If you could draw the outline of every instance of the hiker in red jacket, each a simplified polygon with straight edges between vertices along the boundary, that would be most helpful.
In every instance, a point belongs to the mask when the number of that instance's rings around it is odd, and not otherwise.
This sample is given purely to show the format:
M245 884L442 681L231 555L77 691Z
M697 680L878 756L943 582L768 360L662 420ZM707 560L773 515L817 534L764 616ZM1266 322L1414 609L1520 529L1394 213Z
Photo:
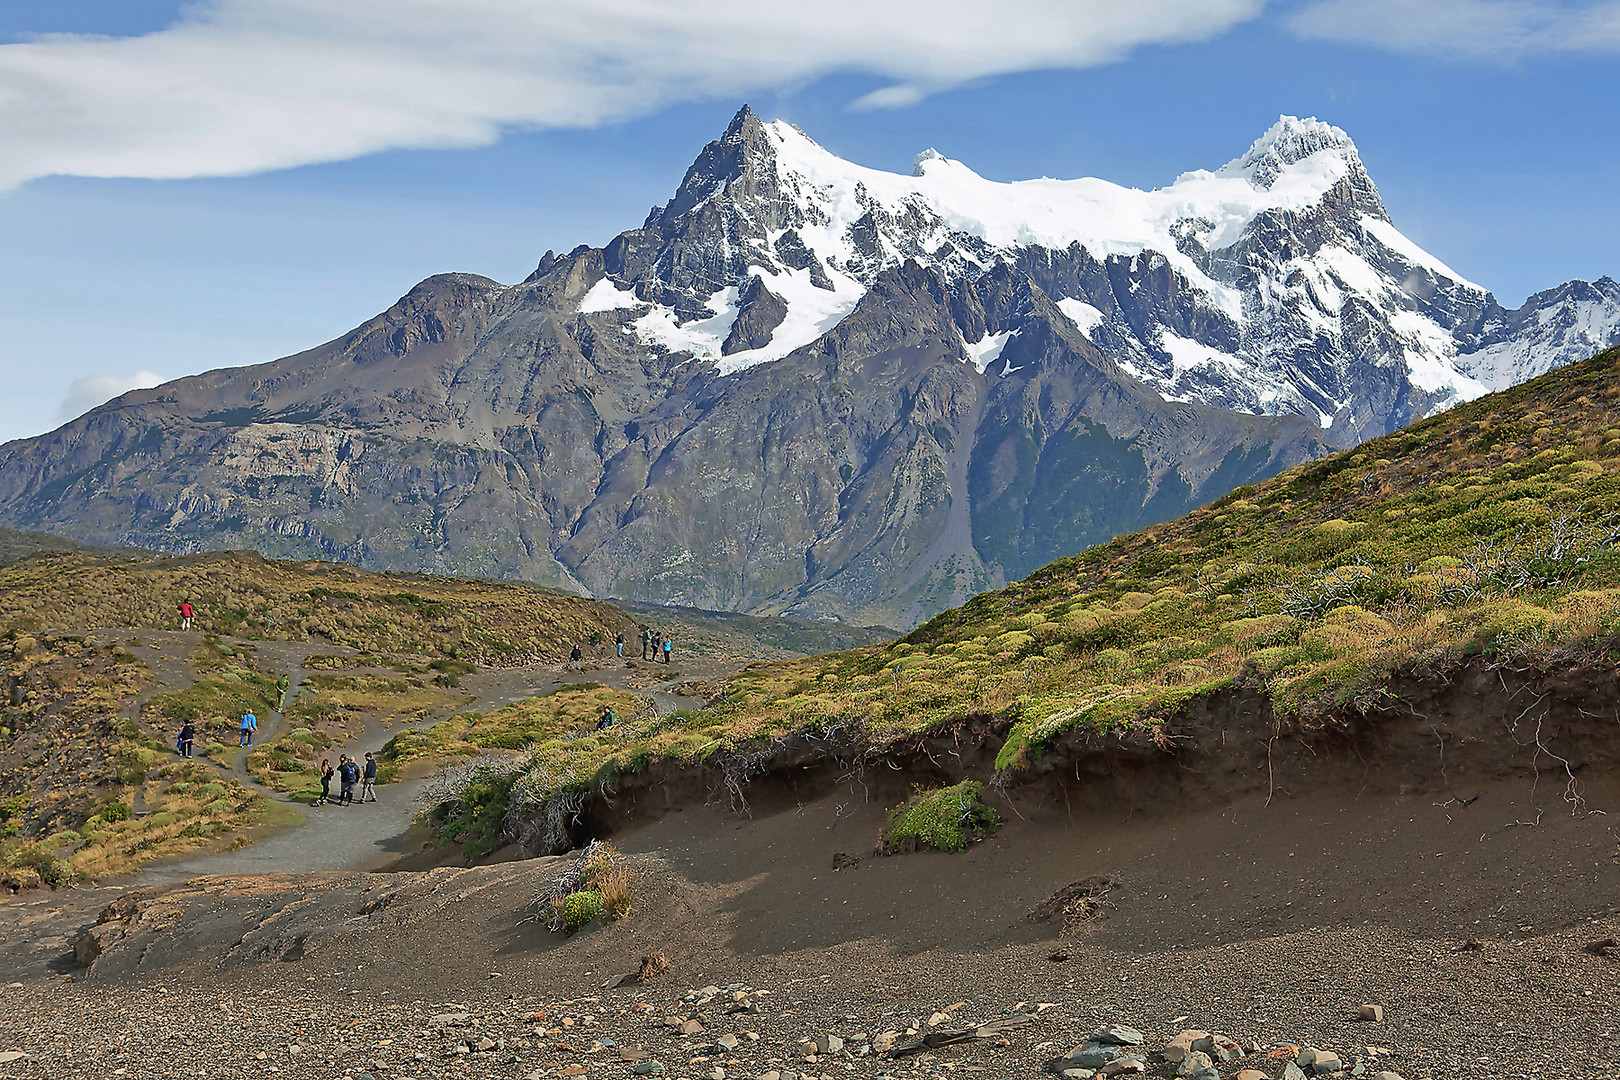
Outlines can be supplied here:
M193 607L189 601L183 601L178 605L181 618L181 630L191 630L195 613Z

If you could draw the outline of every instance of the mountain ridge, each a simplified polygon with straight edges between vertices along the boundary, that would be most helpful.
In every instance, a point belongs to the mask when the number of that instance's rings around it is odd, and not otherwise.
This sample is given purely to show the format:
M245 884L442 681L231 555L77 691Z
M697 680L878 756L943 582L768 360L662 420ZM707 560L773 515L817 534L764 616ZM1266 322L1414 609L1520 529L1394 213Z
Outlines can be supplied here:
M1455 362L1463 343L1488 340L1514 371L1542 363L1574 334L1608 334L1605 284L1568 283L1511 314L1394 231L1347 135L1325 123L1285 118L1220 171L1186 173L1169 188L1146 194L1091 180L994 184L937 154L921 154L911 179L841 162L785 123L765 124L747 107L696 158L669 202L605 245L545 254L532 275L511 287L474 274L436 274L340 339L263 365L204 373L124 395L49 434L0 446L0 524L171 551L247 546L274 556L342 558L368 567L532 580L596 596L904 627L1072 551L1180 513L1370 431L1380 433L1481 386ZM1104 226L1072 209L1143 205L1158 215L1136 233L1164 237L1170 249L1091 251L1077 235ZM1034 196L1049 202L1028 228L1016 219ZM972 198L997 211L965 230ZM1006 240L1040 233L1062 249ZM1194 204L1226 217L1196 219L1182 212Z

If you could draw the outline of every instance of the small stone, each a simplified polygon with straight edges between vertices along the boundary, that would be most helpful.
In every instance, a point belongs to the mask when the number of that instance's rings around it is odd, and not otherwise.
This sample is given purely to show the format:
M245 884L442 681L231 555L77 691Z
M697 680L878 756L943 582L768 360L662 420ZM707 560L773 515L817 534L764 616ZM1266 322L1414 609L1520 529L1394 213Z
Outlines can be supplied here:
M1309 1069L1313 1067L1319 1052L1315 1047L1302 1047L1295 1056L1294 1061L1301 1069Z
M726 1075L725 1071L722 1067L714 1066L707 1075L709 1080L726 1080Z
M583 1076L587 1074L588 1070L584 1065L574 1065L563 1068L558 1075L565 1076Z
M1090 1080L1097 1074L1094 1070L1076 1067L1062 1070L1060 1074L1065 1080Z
M21 1051L5 1051L0 1053L0 1064L4 1064L24 1060L29 1056L27 1052Z
M1213 1063L1209 1056L1201 1051L1189 1051L1181 1062L1176 1074L1178 1077L1190 1078L1198 1076L1206 1071L1213 1071Z
M703 1032L705 1028L701 1021L694 1018L686 1021L682 1024L680 1030L683 1035L691 1035Z
M1124 1075L1134 1075L1146 1073L1146 1061L1137 1056L1128 1056L1115 1059L1106 1065L1099 1071L1101 1075L1109 1077Z
M719 987L715 985L709 985L695 992L701 997L713 997L721 992Z
M776 1070L770 1070L756 1076L756 1080L781 1080L781 1074Z
M298 1044L287 1044L287 1052L291 1055L295 1056L302 1053L302 1047Z
M659 1061L650 1059L638 1063L633 1066L631 1072L636 1075L663 1075L666 1070L664 1065Z
M875 1038L872 1043L874 1051L881 1053L886 1052L894 1046L900 1035L900 1031L891 1029L882 1033Z
M811 1052L817 1055L822 1055L839 1052L843 1047L843 1040L839 1036L827 1034L816 1038L811 1042Z
M1373 1022L1381 1022L1384 1017L1384 1010L1382 1005L1376 1004L1363 1004L1358 1010L1359 1020Z
M486 1052L497 1048L498 1045L496 1040L487 1036L482 1036L473 1045L473 1049L478 1052Z
M1342 1070L1344 1066L1340 1058L1335 1053L1324 1051L1319 1051L1312 1065L1313 1072L1319 1076Z
M463 1011L458 1013L442 1013L433 1015L429 1019L429 1024L443 1026L468 1026L471 1022L471 1014Z
M625 1062L636 1062L646 1060L649 1056L648 1052L638 1045L633 1047L621 1047L618 1051L619 1060Z
M940 1011L932 1014L927 1022L930 1027L937 1026L951 1019L947 1013Z
M1399 1074L1395 1072L1385 1070L1374 1074L1374 1080L1402 1080Z
M1070 1060L1075 1067L1099 1069L1123 1055L1124 1051L1118 1046L1088 1041L1070 1056Z
M1199 1047L1211 1056L1213 1060L1225 1063L1240 1059L1247 1055L1242 1047L1234 1041L1223 1036L1212 1036L1209 1040L1209 1048Z
M736 1049L740 1043L739 1039L735 1034L728 1033L719 1037L716 1041L717 1045L727 1051L731 1051Z
M1089 1041L1113 1045L1119 1045L1138 1046L1143 1044L1145 1040L1143 1034L1136 1029L1120 1025L1108 1025L1095 1032L1089 1037Z
M1245 1069L1235 1074L1234 1080L1269 1080L1265 1073L1259 1070L1251 1069Z
M1200 1030L1183 1030L1170 1041L1163 1052L1164 1057L1172 1064L1179 1064L1193 1049L1195 1043L1210 1037L1210 1033Z
M1283 1080L1306 1080L1306 1075L1296 1062L1292 1061L1288 1061L1285 1066L1283 1076Z

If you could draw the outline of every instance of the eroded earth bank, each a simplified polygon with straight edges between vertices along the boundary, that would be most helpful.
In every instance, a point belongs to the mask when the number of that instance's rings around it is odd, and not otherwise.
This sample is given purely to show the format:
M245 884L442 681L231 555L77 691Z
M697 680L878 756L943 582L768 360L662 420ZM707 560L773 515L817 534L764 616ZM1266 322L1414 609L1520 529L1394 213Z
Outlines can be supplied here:
M916 784L992 776L1004 730L987 721L876 750L829 738L788 741L749 763L738 800L738 763L655 767L584 808L577 829L619 844L638 874L630 916L564 937L536 920L530 901L575 859L570 854L410 872L206 877L149 889L68 891L26 901L6 936L5 1076L548 1077L807 1077L1083 1074L1092 1067L1173 1075L1347 1075L1608 1077L1620 1069L1618 955L1603 943L1620 933L1620 782L1614 748L1616 678L1604 665L1528 673L1481 665L1450 676L1397 678L1379 706L1283 723L1242 690L1209 697L1151 735L1068 736L985 792L1004 825L963 853L873 854L885 813ZM1143 1043L1118 1045L1084 1046L1106 1024L1135 1028ZM1207 1062L1172 1045L1184 1030L1208 1031ZM658 953L668 969L611 986Z

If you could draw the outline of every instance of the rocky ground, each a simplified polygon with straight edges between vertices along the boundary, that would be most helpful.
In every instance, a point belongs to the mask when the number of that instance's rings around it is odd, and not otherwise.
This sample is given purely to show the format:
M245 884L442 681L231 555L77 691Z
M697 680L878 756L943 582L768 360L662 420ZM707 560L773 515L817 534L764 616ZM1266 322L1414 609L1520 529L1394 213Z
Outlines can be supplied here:
M1501 830L1503 822L1533 820L1528 788L1510 782L1482 787L1466 808L1421 796L1357 799L1353 791L1121 819L1014 802L997 836L961 854L872 855L880 810L848 786L819 799L737 815L718 803L670 814L620 838L640 874L631 916L562 937L532 919L528 903L569 857L407 873L337 873L198 878L180 887L68 893L0 905L0 967L18 974L0 1001L2 1077L544 1078L664 1076L689 1080L1058 1076L1072 1080L1109 1068L1200 1079L1395 1074L1407 1078L1620 1076L1620 952L1597 944L1620 935L1620 848L1602 807L1614 792L1592 787L1594 811ZM1106 1024L1134 1028L1143 1041L1112 1047L1086 1044ZM656 952L670 965L644 982L628 979Z

